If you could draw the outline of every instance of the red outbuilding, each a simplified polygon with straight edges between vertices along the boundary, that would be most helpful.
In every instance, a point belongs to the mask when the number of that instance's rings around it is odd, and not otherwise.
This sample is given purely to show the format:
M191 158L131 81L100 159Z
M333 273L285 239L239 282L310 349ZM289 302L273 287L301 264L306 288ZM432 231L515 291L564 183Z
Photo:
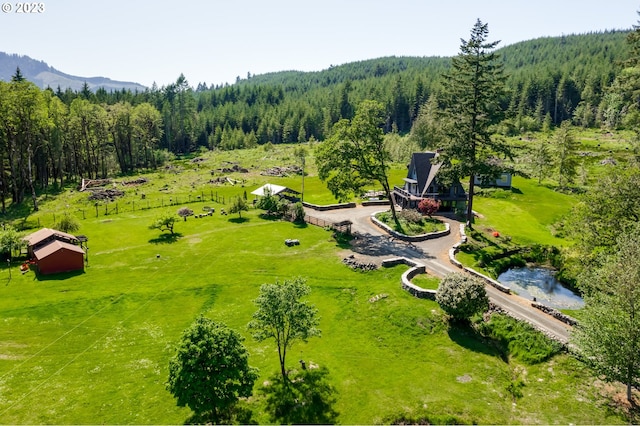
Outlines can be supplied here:
M44 228L23 238L28 242L28 252L30 257L34 262L40 274L51 274L55 273L82 270L84 269L84 250L76 244L80 241L76 237L70 234L48 228Z

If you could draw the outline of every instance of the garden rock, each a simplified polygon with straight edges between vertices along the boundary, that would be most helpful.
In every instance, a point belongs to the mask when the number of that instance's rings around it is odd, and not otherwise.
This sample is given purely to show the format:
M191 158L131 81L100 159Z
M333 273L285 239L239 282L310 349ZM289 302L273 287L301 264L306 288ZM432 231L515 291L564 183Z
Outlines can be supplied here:
M375 270L379 267L374 263L360 262L355 259L354 255L351 255L346 258L344 258L342 262L348 266L355 270L370 271Z

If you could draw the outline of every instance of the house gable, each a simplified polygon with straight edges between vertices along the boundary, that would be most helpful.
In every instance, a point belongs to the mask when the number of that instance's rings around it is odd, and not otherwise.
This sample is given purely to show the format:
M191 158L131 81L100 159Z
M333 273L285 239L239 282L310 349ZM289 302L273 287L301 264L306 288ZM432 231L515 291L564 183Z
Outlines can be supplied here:
M463 188L459 182L447 187L438 182L437 176L441 168L442 164L434 161L437 157L437 153L433 152L422 152L418 153L413 153L408 169L403 188L395 187L393 196L396 203L408 208L415 208L421 199L428 198L433 198L442 202L444 209L452 210L459 206L457 204L466 202L466 194Z

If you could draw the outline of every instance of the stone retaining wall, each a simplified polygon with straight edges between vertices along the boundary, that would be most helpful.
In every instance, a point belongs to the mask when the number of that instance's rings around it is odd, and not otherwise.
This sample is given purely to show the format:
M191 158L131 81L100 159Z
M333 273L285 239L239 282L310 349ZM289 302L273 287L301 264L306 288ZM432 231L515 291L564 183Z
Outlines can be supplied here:
M412 283L411 279L417 275L425 273L426 269L425 265L403 257L398 257L385 260L382 261L382 266L387 267L403 264L410 266L410 269L403 273L401 280L402 288L407 291L415 297L420 298L434 300L437 292L434 290L424 289Z
M555 309L536 302L532 302L531 305L533 307L540 310L545 313L552 316L557 319L569 325L574 326L578 324L577 320Z
M361 202L362 206L369 206L386 205L390 205L390 201L388 200L369 200L367 201L363 201Z
M376 212L371 215L372 222L395 238L403 241L412 242L417 242L442 237L450 234L450 228L449 224L445 222L446 229L443 231L434 232L415 236L410 236L399 233L392 229L388 226L377 219L375 215L382 212Z
M459 268L464 270L469 273L481 279L495 288L506 294L511 294L510 289L499 282L478 272L471 268L465 266L454 257L459 250L460 245L461 245L467 241L464 224L460 224L460 231L461 237L460 241L453 245L449 252L449 258L451 263Z
M342 209L355 208L357 204L353 202L349 203L332 204L326 205L319 205L303 202L303 206L310 208L317 211L326 211L331 210Z
M460 232L461 238L449 251L449 258L451 263L460 268L484 280L502 292L509 294L511 293L510 289L497 281L485 276L470 268L466 267L454 257L459 250L460 245L467 241L464 224L460 224ZM577 320L554 309L539 303L533 302L531 306L569 325L574 326L578 324ZM560 341L564 346L568 343L554 335L536 327L538 329L553 340ZM505 310L499 309L504 313L511 316L511 314Z

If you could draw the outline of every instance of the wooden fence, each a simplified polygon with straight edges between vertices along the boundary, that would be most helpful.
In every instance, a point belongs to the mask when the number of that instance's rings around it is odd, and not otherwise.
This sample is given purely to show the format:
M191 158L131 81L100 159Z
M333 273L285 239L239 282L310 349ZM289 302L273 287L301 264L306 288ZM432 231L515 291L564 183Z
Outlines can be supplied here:
M325 228L330 228L335 230L338 232L349 235L351 234L351 228L352 222L347 220L348 221L336 222L332 222L309 215L305 215L305 222L314 225Z

